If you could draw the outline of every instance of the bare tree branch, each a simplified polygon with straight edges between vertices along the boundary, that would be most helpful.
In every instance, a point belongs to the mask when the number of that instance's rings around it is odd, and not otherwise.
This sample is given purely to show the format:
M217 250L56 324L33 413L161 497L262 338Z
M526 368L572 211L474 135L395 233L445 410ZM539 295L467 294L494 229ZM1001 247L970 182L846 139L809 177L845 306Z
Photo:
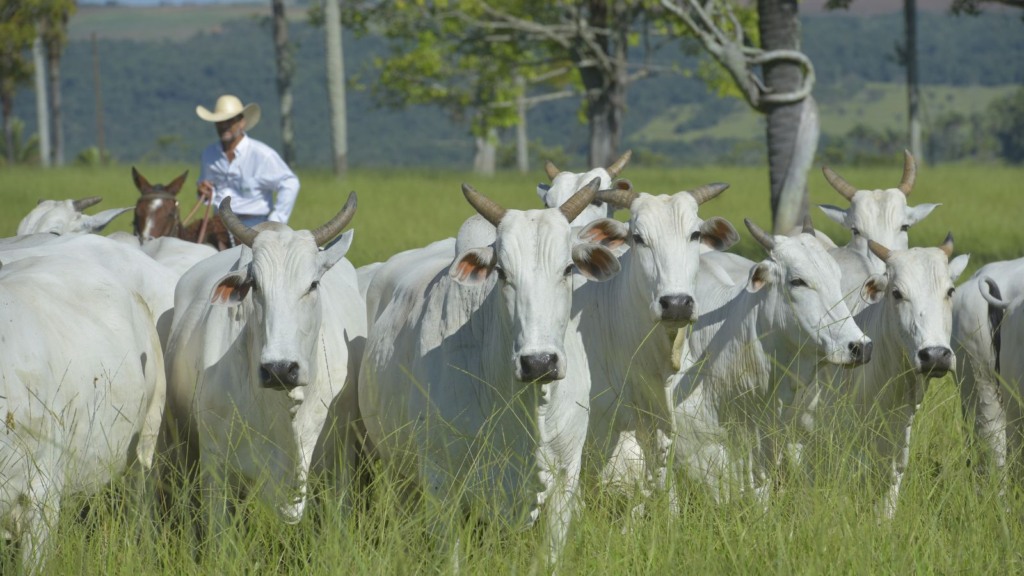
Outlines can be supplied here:
M782 50L766 51L745 45L742 27L732 8L727 3L712 0L703 5L699 0L660 0L662 6L681 20L694 34L707 50L729 73L751 107L762 112L769 105L788 104L802 101L811 93L815 79L813 66L809 58L801 52L794 50ZM771 93L752 69L777 60L788 60L797 62L804 70L803 84L797 91L784 93ZM723 19L729 23L727 27L718 23ZM732 38L728 33L731 29Z

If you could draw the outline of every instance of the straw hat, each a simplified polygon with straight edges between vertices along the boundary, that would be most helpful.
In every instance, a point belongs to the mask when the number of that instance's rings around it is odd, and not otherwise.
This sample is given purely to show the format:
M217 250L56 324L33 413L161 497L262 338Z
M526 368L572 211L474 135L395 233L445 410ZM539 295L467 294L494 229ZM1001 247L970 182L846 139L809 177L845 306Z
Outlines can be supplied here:
M196 113L203 120L209 122L219 122L230 119L240 114L244 116L247 131L253 129L259 121L261 116L261 110L258 104L250 103L244 106L239 98L233 95L226 94L219 97L216 102L213 112L201 105L196 106Z

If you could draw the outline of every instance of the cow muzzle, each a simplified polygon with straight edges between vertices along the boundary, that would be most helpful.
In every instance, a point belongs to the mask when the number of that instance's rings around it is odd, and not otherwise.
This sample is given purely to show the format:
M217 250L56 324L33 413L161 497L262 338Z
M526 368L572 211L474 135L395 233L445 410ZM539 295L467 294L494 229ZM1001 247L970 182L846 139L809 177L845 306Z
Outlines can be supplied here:
M265 388L277 390L290 390L300 385L300 367L298 362L290 361L276 361L261 364L260 369L260 379L261 385Z
M693 297L687 294L675 294L673 295L661 296L658 301L661 312L661 320L665 321L685 323L694 321L696 309Z
M929 378L935 378L943 376L952 370L954 358L951 348L943 346L934 346L921 349L917 352L918 368L918 372L923 375Z
M873 347L873 341L866 339L861 341L851 341L847 346L851 359L851 363L854 365L860 365L868 363L871 359Z
M559 356L555 353L546 352L542 353L524 354L519 357L519 380L526 382L531 382L544 383L565 378L559 368Z

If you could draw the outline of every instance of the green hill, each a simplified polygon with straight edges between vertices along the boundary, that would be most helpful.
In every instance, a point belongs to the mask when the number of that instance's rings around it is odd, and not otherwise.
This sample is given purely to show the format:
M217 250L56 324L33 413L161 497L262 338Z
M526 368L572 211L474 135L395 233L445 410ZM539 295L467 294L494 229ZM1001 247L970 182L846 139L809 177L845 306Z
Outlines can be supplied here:
M274 59L266 4L140 7L82 7L70 23L70 41L63 63L62 89L68 161L98 140L93 54L98 55L105 146L121 162L194 161L213 134L194 114L196 104L211 105L217 94L232 92L263 105L264 119L253 135L273 146L280 146ZM905 99L901 68L894 63L893 46L903 26L900 14L865 17L828 13L803 18L804 49L814 62L818 79L815 90L822 118L823 137L834 148L853 127L882 132L903 131ZM718 98L692 75L660 74L632 85L628 94L622 146L637 149L637 162L680 164L719 162L763 162L763 121L738 100ZM945 14L925 13L920 15L920 62L926 131L951 110L969 116L1024 83L1024 30L1019 20L1001 15L955 18ZM345 32L345 65L350 87L348 98L350 164L354 166L428 166L466 168L472 162L473 145L467 124L432 106L395 110L379 107L369 89L375 76L371 62L388 51L384 39ZM326 89L323 82L323 31L308 25L304 4L289 6L290 38L295 47L294 124L300 166L325 166L329 161ZM543 154L557 153L573 166L584 164L588 130L580 121L579 101L567 99L532 108L528 116L529 138ZM693 72L701 61L691 42L671 42L651 56L652 62ZM31 85L17 94L14 111L34 133L35 111ZM501 137L511 143L511 132Z

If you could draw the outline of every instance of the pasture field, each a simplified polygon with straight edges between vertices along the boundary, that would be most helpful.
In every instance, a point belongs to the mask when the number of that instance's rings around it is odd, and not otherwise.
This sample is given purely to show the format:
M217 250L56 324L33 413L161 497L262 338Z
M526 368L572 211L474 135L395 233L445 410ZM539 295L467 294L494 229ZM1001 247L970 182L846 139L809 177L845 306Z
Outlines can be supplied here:
M681 513L673 516L660 495L647 502L647 515L630 519L635 497L607 494L584 482L584 508L572 527L560 574L761 574L1024 573L1024 490L1013 484L1002 500L996 479L977 474L970 464L980 457L967 441L954 379L933 380L915 422L912 457L895 519L882 521L874 510L873 479L862 479L859 464L840 449L824 450L813 481L795 471L780 478L778 495L766 506L742 498L717 506L699 486L680 478ZM451 572L448 554L435 550L426 534L442 511L405 511L397 505L397 487L385 473L376 477L371 498L352 516L340 514L328 493L298 526L284 526L255 504L242 507L241 526L196 560L193 538L177 523L152 524L148 512L122 496L128 482L85 502L74 497L65 502L46 568L48 574L393 574ZM452 234L472 211L458 189L463 181L512 209L538 206L533 186L546 179L539 167L528 175L508 173L486 178L466 173L418 171L355 171L339 181L324 172L298 170L303 186L291 223L296 228L318 227L340 208L350 189L359 193L359 209L352 224L356 234L350 258L357 267ZM1024 207L1024 169L987 166L921 166L910 203L939 202L944 204L910 232L911 246L940 244L948 230L955 233L955 253L971 252L972 260L962 279L985 262L1024 256L1024 230L1019 223ZM128 166L52 169L5 168L0 173L0 195L8 206L0 216L0 234L9 236L39 198L105 197L98 209L133 205L137 196ZM768 227L767 172L762 168L628 169L624 173L641 192L668 193L714 181L730 182L731 189L701 209L702 216L723 215L736 225L743 239L736 251L760 260L761 251L741 223L744 216ZM540 530L509 532L489 526L474 531L467 522L459 564L465 574L533 573L542 554ZM849 181L862 188L889 187L899 182L903 159L894 157L891 169L833 167ZM816 171L811 174L812 203L847 204ZM150 182L166 183L191 165L138 166ZM846 241L840 229L814 209L815 224L839 242ZM122 215L110 229L130 231L131 215ZM183 192L182 211L186 214L193 204L190 183ZM828 443L852 431L835 430L817 440Z

